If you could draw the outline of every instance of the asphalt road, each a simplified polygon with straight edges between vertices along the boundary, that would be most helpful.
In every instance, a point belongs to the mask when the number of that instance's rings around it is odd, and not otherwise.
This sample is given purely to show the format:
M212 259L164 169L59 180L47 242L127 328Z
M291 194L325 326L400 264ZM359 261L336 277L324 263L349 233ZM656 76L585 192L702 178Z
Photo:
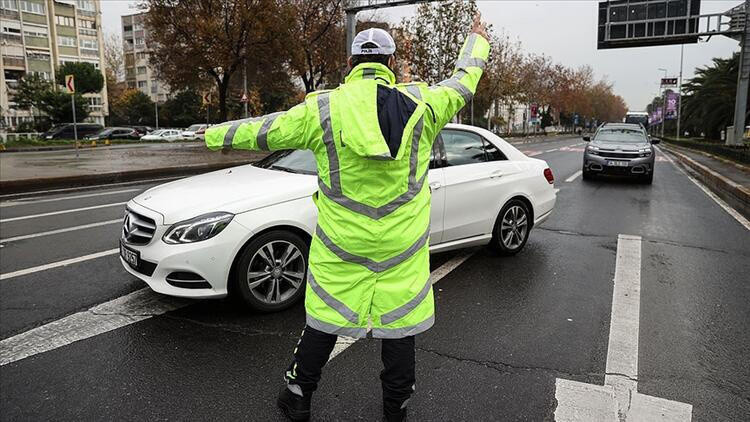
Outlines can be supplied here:
M657 156L655 182L650 186L614 180L582 181L579 173L583 144L580 139L562 138L518 145L523 152L547 161L555 174L559 198L553 217L533 231L524 252L514 257L499 257L482 248L433 256L432 269L455 267L436 284L437 321L435 327L417 339L417 392L409 407L412 420L554 420L558 401L555 381L562 379L602 386L607 372L615 270L640 274L640 330L637 337L637 392L691 405L693 421L748 420L750 409L750 232L661 154ZM115 251L125 202L154 183L8 198L0 202L0 338L7 339L38 327L57 329L54 322L77 313L92 318L105 314L85 310L128 294L157 303L146 313L107 316L127 319L116 328L75 342L75 334L60 330L62 341L28 357L0 365L0 419L6 421L57 420L282 420L274 404L283 374L304 323L303 306L272 315L251 314L230 300L178 301L157 296L122 269ZM314 399L315 420L380 420L379 341L367 339L341 345L324 372L324 379ZM620 265L619 235L638 235L639 262Z

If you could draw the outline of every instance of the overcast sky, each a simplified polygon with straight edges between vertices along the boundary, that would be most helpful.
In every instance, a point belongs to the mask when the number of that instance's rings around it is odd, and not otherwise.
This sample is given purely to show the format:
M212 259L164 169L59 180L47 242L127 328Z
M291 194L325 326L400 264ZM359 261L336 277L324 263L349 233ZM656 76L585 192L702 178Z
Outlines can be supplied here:
M596 50L597 0L503 0L483 1L479 0L478 4L485 20L520 41L525 51L551 56L555 61L573 67L587 64L592 66L598 77L605 78L613 84L615 93L623 97L631 110L643 110L648 102L657 95L659 80L663 75L659 68L668 69L668 76L678 76L680 67L680 46L669 46L604 50ZM727 57L739 49L738 42L723 36L716 36L706 43L685 45L684 78L691 77L695 68L710 64L713 57ZM103 26L106 32L121 32L120 16L136 12L133 1L119 0L102 0ZM701 13L723 12L741 3L739 0L702 0ZM378 11L379 16L395 22L414 13L414 6L406 6Z

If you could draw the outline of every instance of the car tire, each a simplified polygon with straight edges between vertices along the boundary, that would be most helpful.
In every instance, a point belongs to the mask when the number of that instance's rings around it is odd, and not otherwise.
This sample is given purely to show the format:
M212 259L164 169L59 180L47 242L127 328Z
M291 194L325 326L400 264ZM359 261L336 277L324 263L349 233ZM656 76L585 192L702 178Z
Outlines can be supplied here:
M276 312L289 308L304 297L309 251L309 244L296 234L288 231L274 230L263 234L252 240L242 251L234 272L234 279L236 290L240 299L251 309L262 312Z
M582 179L585 180L592 180L594 177L594 175L589 171L585 169L583 169L582 172Z
M531 215L526 203L517 199L511 199L501 210L497 218L493 232L493 237L491 241L491 247L500 254L508 256L516 254L522 250L528 239L532 224Z

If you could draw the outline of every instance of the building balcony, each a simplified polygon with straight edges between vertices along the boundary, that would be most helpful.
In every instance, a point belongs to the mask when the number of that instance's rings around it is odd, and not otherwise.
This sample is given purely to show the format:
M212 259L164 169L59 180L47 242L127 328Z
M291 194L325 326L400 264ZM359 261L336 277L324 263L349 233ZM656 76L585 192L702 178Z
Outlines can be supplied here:
M8 18L14 20L18 20L20 19L20 15L18 11L11 10L5 9L0 9L0 15L1 17Z
M3 56L3 63L6 68L11 68L25 70L25 61L23 57Z
M81 16L90 17L96 17L97 15L98 14L94 11L85 10L81 9L77 9L77 14Z
M99 51L97 50L81 48L79 48L80 53L81 55L98 57L99 55Z
M0 34L0 41L4 41L8 43L9 44L17 44L21 45L23 44L21 35L7 34Z

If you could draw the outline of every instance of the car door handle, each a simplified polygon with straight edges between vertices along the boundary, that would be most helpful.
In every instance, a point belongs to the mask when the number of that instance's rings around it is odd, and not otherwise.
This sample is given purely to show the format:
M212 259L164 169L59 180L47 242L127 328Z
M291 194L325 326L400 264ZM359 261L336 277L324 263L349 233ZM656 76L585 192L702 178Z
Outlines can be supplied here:
M499 178L503 176L504 174L504 172L500 170L495 170L497 171L492 172L489 177L492 178Z
M433 191L440 189L442 186L443 185L439 182L433 182L429 184L430 190Z

